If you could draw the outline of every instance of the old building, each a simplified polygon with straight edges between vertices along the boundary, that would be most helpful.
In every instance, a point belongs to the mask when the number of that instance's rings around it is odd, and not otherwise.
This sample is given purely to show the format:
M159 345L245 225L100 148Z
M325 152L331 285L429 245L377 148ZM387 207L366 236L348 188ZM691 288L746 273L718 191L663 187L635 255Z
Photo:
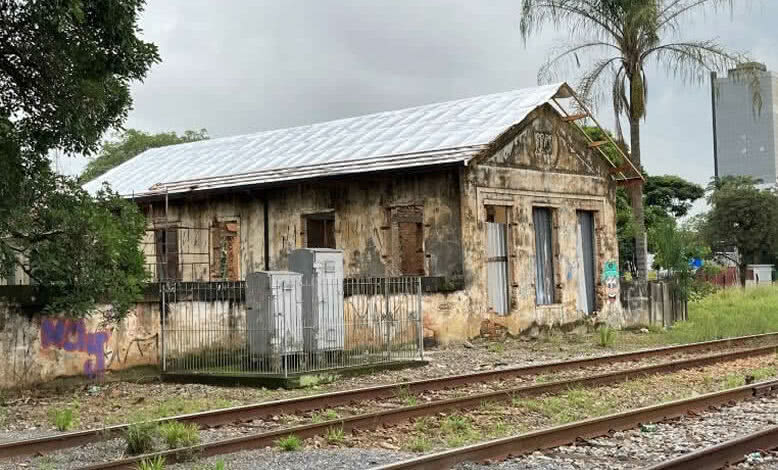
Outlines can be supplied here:
M343 250L347 277L424 275L424 334L445 342L477 335L483 323L503 325L515 334L533 325L569 324L593 314L622 323L617 270L618 260L614 206L617 180L630 180L636 172L614 165L574 122L587 115L568 115L560 102L574 96L566 84L556 84L298 127L152 149L119 166L86 186L94 191L105 181L143 207L150 223L145 248L150 268L158 279L200 280L241 280L251 271L286 269L288 251L300 247L331 247Z

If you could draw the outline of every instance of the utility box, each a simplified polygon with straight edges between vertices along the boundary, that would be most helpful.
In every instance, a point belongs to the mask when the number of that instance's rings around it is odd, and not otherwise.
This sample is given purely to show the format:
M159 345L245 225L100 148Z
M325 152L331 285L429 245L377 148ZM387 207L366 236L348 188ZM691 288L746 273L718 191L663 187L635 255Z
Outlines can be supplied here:
M295 272L271 271L248 273L246 281L247 337L250 354L266 357L280 357L292 354L302 353L304 348L302 275Z
M289 270L302 274L303 296L304 351L310 353L343 350L345 333L344 329L343 264L343 255L342 250L323 248L305 248L292 251L289 256Z

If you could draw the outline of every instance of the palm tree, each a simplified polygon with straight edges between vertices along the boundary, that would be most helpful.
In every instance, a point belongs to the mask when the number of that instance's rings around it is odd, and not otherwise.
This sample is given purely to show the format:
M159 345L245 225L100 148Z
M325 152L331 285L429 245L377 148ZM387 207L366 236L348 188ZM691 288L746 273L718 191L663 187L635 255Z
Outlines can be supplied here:
M706 7L732 6L733 0L522 0L520 30L525 43L548 22L557 29L567 26L571 32L571 41L563 44L542 67L538 75L539 82L549 82L561 68L582 67L582 56L587 55L590 63L581 76L576 90L584 102L597 102L610 95L616 116L617 136L622 137L620 119L623 115L629 121L631 158L635 167L640 168L641 159L640 132L641 119L645 118L647 93L646 64L652 59L669 74L690 82L702 83L710 72L730 68L747 59L741 54L727 50L714 40L676 40L680 31L680 20L686 15ZM639 182L628 186L634 217L637 269L639 278L645 281L647 271L642 186Z

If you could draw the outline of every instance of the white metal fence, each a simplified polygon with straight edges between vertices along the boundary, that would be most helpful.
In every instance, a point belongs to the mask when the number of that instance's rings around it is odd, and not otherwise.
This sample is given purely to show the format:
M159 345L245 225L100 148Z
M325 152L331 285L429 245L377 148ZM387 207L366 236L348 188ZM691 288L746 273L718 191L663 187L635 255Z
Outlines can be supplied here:
M252 287L247 294L247 282L160 282L163 311L162 363L164 372L220 375L263 374L283 377L313 371L364 366L423 358L423 337L421 277L396 277L335 280L327 279L305 284L298 280L269 283L263 291L258 292Z

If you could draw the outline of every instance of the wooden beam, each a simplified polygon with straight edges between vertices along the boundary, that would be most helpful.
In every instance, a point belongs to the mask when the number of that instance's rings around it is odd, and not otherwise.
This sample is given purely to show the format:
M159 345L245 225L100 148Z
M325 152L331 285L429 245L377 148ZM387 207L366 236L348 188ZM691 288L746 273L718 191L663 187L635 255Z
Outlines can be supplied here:
M609 143L607 140L602 140L604 141L596 141L589 143L588 147L591 148L596 148Z
M631 170L631 167L628 165L624 165L617 167L613 168L613 167L608 169L609 173L612 174L620 173Z
M628 187L639 185L642 185L644 182L642 178L638 177L633 177L635 178L631 178L616 180L616 182L619 186Z
M578 113L580 114L576 114L565 116L563 119L564 121L569 122L587 118L589 117L589 113Z

